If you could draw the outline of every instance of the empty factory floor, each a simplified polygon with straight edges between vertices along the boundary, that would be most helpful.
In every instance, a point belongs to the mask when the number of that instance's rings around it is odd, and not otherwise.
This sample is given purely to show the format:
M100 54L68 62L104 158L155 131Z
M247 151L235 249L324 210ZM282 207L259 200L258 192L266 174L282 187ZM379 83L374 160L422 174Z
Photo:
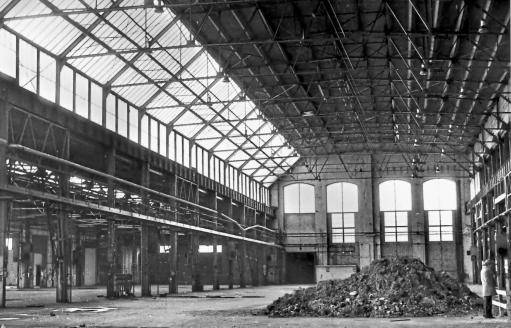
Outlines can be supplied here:
M130 298L111 300L102 297L105 293L105 288L73 289L73 304L55 304L55 289L25 290L7 290L8 308L0 310L0 323L8 327L347 327L465 327L509 327L509 323L504 317L486 321L476 312L473 316L457 317L445 317L385 319L366 319L362 318L348 319L324 318L272 318L262 315L254 315L276 298L299 287L295 285L285 285L214 291L209 290L199 293L192 293L187 286L182 286L180 295L164 297ZM157 290L153 285L153 293ZM163 285L160 290L165 292Z

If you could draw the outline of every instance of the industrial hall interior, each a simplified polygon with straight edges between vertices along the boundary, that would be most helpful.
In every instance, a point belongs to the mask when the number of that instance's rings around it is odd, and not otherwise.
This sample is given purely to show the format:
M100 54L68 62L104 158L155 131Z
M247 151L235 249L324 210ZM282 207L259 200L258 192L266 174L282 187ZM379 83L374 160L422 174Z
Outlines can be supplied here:
M319 311L326 316L410 316L411 303L425 315L438 314L439 303L447 309L455 287L467 294L465 307L481 286L481 271L490 262L494 276L493 312L504 317L511 307L511 188L510 1L499 0L0 0L0 264L0 307L0 324L4 310L48 303L59 310L43 320L57 320L70 303L90 302L122 317L122 306L129 306L141 316L147 305L126 303L128 299L174 307L191 306L177 297L209 298L209 305L235 298L261 308L301 285L316 292L338 283L364 283L357 291L348 287L341 303ZM430 286L450 286L439 302L425 296L429 289L414 285L427 279ZM368 285L378 279L377 296L392 279L393 296L374 297ZM403 302L396 311L392 297L406 297L415 290L422 290L424 298ZM305 304L309 315L324 303ZM410 284L410 290L399 295L396 286ZM289 317L305 315L296 305ZM285 317L290 305L272 314ZM28 325L22 314L12 324ZM278 303L261 310L263 314L278 308ZM35 306L29 316L43 311ZM409 273L421 278L406 280ZM191 326L208 326L205 321Z

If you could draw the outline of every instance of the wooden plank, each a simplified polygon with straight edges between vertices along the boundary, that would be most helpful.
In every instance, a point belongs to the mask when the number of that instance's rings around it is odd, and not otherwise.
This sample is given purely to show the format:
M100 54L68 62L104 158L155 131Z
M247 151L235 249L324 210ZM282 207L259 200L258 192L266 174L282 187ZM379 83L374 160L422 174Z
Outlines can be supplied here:
M506 303L499 302L495 300L492 300L492 305L497 306L497 307L506 309L507 306Z
M502 296L506 296L506 290L496 290L496 292L497 294Z

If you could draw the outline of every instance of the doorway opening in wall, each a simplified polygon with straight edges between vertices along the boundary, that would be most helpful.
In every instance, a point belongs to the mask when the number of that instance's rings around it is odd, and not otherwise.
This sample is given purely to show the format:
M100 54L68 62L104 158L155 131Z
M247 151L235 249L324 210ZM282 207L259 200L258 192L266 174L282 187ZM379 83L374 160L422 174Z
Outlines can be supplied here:
M315 254L311 252L310 253L304 252L302 253L286 253L286 283L291 284L311 284L315 283Z

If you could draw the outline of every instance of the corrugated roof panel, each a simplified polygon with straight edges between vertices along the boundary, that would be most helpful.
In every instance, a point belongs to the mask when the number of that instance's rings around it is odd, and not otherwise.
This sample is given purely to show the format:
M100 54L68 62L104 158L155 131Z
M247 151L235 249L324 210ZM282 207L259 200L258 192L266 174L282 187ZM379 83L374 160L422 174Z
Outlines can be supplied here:
M52 3L56 6L62 10L68 10L70 11L74 9L83 9L86 7L78 0L51 0Z
M207 53L203 52L200 56L193 61L188 68L188 72L193 76L198 77L205 77L214 76L219 73L219 68L217 63L213 61Z
M202 123L196 123L198 124L188 125L184 125L180 126L176 124L175 126L174 124L174 129L179 132L185 136L189 138L193 136L197 132L205 125Z
M210 91L213 96L214 101L228 101L233 99L239 93L239 89L238 88L234 88L232 82L226 82L222 81L221 83L217 83L211 87Z
M36 18L20 20L8 21L7 20L6 25L22 35L32 41L56 55L60 54L73 40L82 33L61 17L43 17L41 18Z
M69 57L73 56L94 55L107 54L108 52L104 47L96 42L92 39L88 37L86 37L81 41L70 51L68 55Z
M18 4L11 9L5 16L6 20L13 17L18 17L30 15L50 14L53 12L49 8L39 1L27 0L21 0ZM7 5L12 1L3 0L1 8L3 9Z
M193 44L188 41L195 39L180 21L173 23L175 16L167 7L162 14L155 13L153 9L131 8L124 11L99 12L105 19L93 13L72 13L73 9L83 8L82 1L90 8L103 8L115 6L110 0L52 0L53 4L65 11L74 22L87 29L95 22L100 22L91 32L102 42L97 42L90 36L83 37L82 32L60 16L14 20L8 18L16 15L51 14L50 10L39 1L23 0L7 15L6 25L57 55L75 41L80 41L69 51L67 63L78 69L103 84L113 82L113 91L138 106L143 106L150 100L147 113L167 124L174 123L174 129L189 137L199 133L196 139L197 144L208 149L218 144L214 152L221 158L231 158L234 166L238 166L255 154L260 162L253 160L246 164L243 171L260 176L268 174L281 163L280 158L268 160L268 156L286 157L293 155L294 150L282 146L287 142L281 135L272 138L273 125L267 122L251 100L239 101L241 91L234 81L223 79L220 66L197 42ZM141 6L143 2L136 0L121 1L120 6ZM298 157L287 159L281 164L285 167L294 164ZM137 52L150 45L154 50L141 54ZM108 54L110 49L122 51L121 55ZM183 104L194 104L189 109L179 106ZM204 121L210 121L211 126L205 126ZM133 64L127 63L136 56ZM0 8L6 5L5 1L0 4ZM158 87L166 87L164 92ZM273 180L266 178L265 183ZM245 150L236 150L240 146ZM261 168L262 162L267 167Z
M170 93L180 101L185 104L188 104L193 101L196 97L195 95L194 95L179 82L174 82L176 83L171 83L167 88L168 92Z
M160 81L165 80L169 80L173 76L161 67L165 64L155 62L152 58L145 54L144 54L138 58L134 64L140 70L151 79Z
M181 83L184 85L189 88L192 92L198 96L206 89L206 86L201 83L202 82L194 81L186 81ZM204 96L200 98L206 99L206 95L202 95ZM197 101L196 97L195 96L194 100Z
M156 86L152 85L136 85L138 86L133 86L121 88L116 88L117 93L133 103L137 106L142 106L149 98L153 94L159 90Z
M225 122L214 122L216 123L212 123L212 127L213 126L224 134L225 134L231 130L232 128L233 127L229 124Z
M81 70L88 75L92 77L101 83L107 83L119 70L125 66L125 63L121 59L114 55L104 56L96 57L92 60L76 59L71 59L67 62L75 67Z
M189 110L185 110L187 111L174 123L174 126L185 125L196 124L203 123L203 122L202 118L199 117L193 113Z
M225 151L215 151L215 155L224 160L225 160L235 151L233 150L227 150Z
M229 139L225 139L215 148L215 152L218 151L232 150L236 149L236 145L230 140Z
M117 85L122 85L129 84L144 83L148 82L148 79L139 74L136 70L130 67L129 67L125 69L125 71L114 81L113 86L114 88L116 84Z
M184 107L173 107L171 108L160 108L156 109L148 110L149 115L150 114L161 121L167 124L168 124L177 116L183 111L186 110Z
M165 68L174 75L178 73L181 67L181 64L172 57L166 50L164 51L161 50L157 51L156 50L151 52L152 57L158 61L159 62L165 65Z
M253 173L253 178L258 181L262 181L269 173L270 175L270 170L264 167L260 167L258 170Z
M265 179L263 180L263 184L267 187L271 186L278 178L278 177L274 175L271 175L269 176Z
M213 112L209 106L201 104L202 105L197 105L191 106L192 111L196 113L196 115L197 115L203 118L204 120L209 121L216 115L215 112Z
M117 50L133 49L137 46L131 42L123 37L109 25L105 22L101 22L100 24L93 29L92 33L99 39L111 48ZM122 26L123 22L117 21L109 21L116 26Z
M229 161L230 164L235 167L239 168L244 162L250 158L250 156L245 152L241 150L238 150L237 152L232 155Z

